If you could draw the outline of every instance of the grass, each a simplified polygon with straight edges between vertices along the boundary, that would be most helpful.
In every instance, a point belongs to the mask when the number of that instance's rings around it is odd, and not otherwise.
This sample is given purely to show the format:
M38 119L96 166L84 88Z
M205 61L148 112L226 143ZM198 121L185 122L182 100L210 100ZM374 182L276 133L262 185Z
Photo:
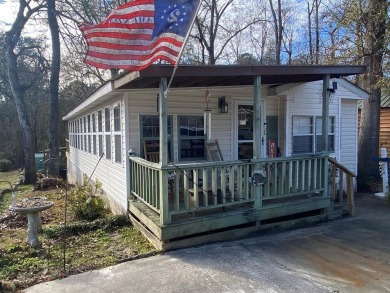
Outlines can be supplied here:
M105 267L136 257L143 254L152 252L156 250L129 221L127 216L114 216L109 214L103 219L99 219L93 222L83 222L76 219L68 207L67 212L68 229L66 235L63 228L65 199L65 190L59 189L37 192L32 190L32 186L20 186L19 190L14 194L19 198L38 196L46 197L55 204L51 209L42 212L42 219L43 233L38 236L43 246L38 249L31 248L26 242L27 231L24 223L19 227L10 226L0 230L0 291L16 291L38 283L64 277L68 275ZM9 213L8 208L11 202L11 192L6 192L0 200L0 218ZM3 172L0 176L0 182L4 176Z
M11 188L9 182L12 184L14 184L19 181L20 171L16 170L15 171L5 172L0 172L0 190L9 189Z

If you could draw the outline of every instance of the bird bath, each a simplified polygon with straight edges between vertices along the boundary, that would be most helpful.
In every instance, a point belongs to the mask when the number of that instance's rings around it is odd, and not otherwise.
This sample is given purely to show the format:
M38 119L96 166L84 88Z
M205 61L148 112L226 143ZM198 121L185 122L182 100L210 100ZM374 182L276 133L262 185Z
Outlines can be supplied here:
M12 203L9 209L14 212L24 214L26 214L28 219L28 232L27 243L34 247L39 247L40 243L38 237L38 232L42 232L42 227L40 213L42 211L51 208L54 204L43 197L32 197L30 198L25 198L20 202L16 203Z

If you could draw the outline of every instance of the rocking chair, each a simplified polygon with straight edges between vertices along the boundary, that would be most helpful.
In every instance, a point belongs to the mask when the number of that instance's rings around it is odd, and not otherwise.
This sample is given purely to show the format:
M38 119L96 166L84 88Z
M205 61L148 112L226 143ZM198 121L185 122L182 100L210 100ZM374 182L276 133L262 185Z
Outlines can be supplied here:
M209 159L212 161L222 161L224 160L219 145L218 140L215 139L214 141L208 141L206 142L206 146L208 154Z
M158 141L144 141L144 158L149 161L156 163L159 163L160 157L159 158L160 152L160 146Z

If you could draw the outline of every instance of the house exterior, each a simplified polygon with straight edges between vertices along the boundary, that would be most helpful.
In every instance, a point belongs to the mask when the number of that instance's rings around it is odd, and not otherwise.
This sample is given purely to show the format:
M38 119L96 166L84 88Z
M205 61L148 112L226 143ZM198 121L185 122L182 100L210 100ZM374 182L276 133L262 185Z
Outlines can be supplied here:
M366 98L368 94L341 77L364 73L365 68L361 66L180 66L172 80L170 88L165 90L172 74L172 66L154 65L141 72L126 73L106 83L65 117L69 124L68 178L72 182L81 182L84 174L100 181L114 211L119 213L128 212L161 247L169 248L170 243L194 244L216 239L204 234L211 232L222 237L235 237L270 226L275 222L287 222L283 217L294 215L315 221L335 217L334 199L336 191L351 190L357 170L357 142L358 100ZM160 163L145 161L144 144L149 141L160 142ZM207 155L205 143L208 139L218 140L224 161L213 163ZM328 157L337 159L331 170L328 164Z

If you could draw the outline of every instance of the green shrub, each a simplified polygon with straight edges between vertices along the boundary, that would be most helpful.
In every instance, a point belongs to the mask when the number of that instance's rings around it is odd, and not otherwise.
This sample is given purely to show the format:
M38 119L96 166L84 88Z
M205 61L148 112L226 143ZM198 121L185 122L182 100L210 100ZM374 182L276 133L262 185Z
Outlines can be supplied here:
M0 159L0 172L6 172L11 170L11 165L12 167L11 161L7 159Z
M82 185L77 184L72 190L70 196L70 205L73 212L77 218L87 220L93 220L102 216L103 216L106 210L106 206L105 201L100 195L102 184L97 179L95 182L89 181L86 176L84 176Z

